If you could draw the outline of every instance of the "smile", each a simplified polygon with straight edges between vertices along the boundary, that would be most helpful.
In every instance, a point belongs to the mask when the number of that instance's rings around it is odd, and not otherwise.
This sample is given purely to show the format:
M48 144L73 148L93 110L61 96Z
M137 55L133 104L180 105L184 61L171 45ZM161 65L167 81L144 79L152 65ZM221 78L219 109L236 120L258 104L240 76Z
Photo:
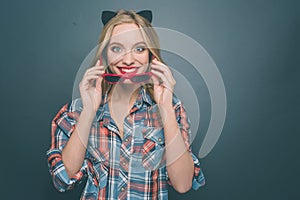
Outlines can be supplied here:
M118 68L121 73L121 74L125 74L129 73L132 74L137 73L138 69L138 67L132 66L121 66L123 67L118 67Z

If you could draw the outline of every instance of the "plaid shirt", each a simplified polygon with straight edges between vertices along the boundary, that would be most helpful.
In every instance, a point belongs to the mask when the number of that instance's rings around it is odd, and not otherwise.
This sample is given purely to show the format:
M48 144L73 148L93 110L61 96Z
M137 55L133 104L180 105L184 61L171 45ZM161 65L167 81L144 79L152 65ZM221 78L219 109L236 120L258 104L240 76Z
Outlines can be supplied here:
M164 133L157 106L150 96L146 93L145 89L141 89L137 99L129 114L124 120L124 135L122 139L118 133L118 129L110 114L108 103L104 99L103 103L98 110L90 131L89 140L84 161L80 171L71 178L68 177L65 167L62 161L62 150L70 137L75 127L77 121L82 110L82 103L80 99L76 99L63 106L54 118L52 122L52 136L51 147L47 152L49 171L53 178L54 185L59 191L63 192L72 188L83 180L83 177L87 177L86 185L81 197L81 199L100 199L119 200L128 199L142 199L146 200L155 199L165 200L168 199L168 184L172 185L169 180L165 164L165 152ZM182 136L189 151L194 161L194 175L192 188L196 190L206 183L201 169L199 161L191 151L189 141L190 132L189 123L186 113L180 101L174 95L173 104L176 113L176 117Z

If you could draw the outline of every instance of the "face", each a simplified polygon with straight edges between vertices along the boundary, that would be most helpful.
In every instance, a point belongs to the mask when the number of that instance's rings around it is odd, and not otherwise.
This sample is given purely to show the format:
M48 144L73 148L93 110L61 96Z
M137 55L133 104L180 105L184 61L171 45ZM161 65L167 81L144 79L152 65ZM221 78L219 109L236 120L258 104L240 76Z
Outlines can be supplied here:
M117 74L127 75L134 74L138 74L142 73L146 71L148 67L149 57L149 50L148 50L138 26L133 23L124 23L114 27L110 41L107 48L107 59L109 67L111 71ZM128 82L131 80L125 80Z

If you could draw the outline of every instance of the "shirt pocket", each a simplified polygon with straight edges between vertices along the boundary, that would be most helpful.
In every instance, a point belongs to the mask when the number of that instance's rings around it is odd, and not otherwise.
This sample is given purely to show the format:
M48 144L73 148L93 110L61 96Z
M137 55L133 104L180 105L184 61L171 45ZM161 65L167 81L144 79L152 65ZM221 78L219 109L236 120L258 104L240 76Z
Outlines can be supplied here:
M98 196L97 191L93 191L95 192L84 192L82 195L81 200L97 200L98 198Z
M147 170L155 170L162 166L163 165L165 161L164 157L165 151L165 144L164 131L162 128L146 127L142 131L144 135L144 140L142 154L142 164L146 171Z
M98 161L93 160L89 159L88 166L88 174L87 172L88 177L86 185L81 197L82 200L97 200L99 195L101 196L102 193L105 193L105 187L107 186L108 176L108 169L104 166Z
M91 184L92 182L92 185L98 187L96 188L103 189L105 186L106 188L108 177L108 168L100 162L98 161L93 161L92 164L92 166L89 166L89 179Z

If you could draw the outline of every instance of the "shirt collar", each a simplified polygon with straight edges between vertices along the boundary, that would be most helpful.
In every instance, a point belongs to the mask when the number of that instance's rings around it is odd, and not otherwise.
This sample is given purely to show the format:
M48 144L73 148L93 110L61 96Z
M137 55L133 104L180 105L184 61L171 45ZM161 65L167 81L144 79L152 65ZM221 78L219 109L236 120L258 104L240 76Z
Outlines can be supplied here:
M142 86L141 88L135 104L138 104L143 105L141 104L146 103L150 106L154 105L155 103L151 97L147 92L145 87Z

